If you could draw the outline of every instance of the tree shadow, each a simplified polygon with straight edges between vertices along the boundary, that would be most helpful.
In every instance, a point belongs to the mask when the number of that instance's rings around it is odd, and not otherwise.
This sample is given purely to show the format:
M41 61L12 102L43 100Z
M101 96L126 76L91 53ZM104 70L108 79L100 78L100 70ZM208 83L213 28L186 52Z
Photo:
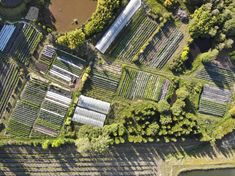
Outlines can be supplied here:
M208 75L208 79L209 79L214 83L220 88L231 87L232 85L235 81L235 77L234 70L227 70L219 67L212 63L206 63L205 65L204 63L204 68L207 75Z
M81 155L76 151L76 147L73 145L65 145L59 148L50 148L47 150L42 150L41 147L21 146L20 147L14 146L6 146L1 148L0 153L0 164L5 167L1 170L3 174L16 174L27 175L27 173L33 174L37 173L39 175L48 173L56 175L60 173L71 175L83 174L88 175L134 175L158 175L159 167L162 161L168 161L169 157L173 157L179 160L183 159L185 157L202 158L206 157L207 158L213 159L217 156L218 152L224 156L229 158L232 154L232 151L235 147L235 133L231 133L216 143L216 145L212 147L209 142L201 142L194 138L190 138L185 141L180 141L176 143L156 143L158 142L143 144L136 144L128 143L112 146L109 151L103 154L97 154Z
M18 157L11 154L7 148L8 147L3 147L5 148L1 148L0 153L0 165L1 163L0 175L13 175L11 174L18 175L30 175L27 169L25 168L24 163L21 162L23 161L19 161L21 157ZM21 152L18 150L14 150L14 152Z

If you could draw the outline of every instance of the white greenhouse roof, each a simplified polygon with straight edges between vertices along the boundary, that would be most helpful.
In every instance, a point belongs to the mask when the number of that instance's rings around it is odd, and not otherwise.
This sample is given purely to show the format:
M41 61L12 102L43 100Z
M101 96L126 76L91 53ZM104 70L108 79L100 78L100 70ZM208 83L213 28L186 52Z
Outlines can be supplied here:
M115 21L99 42L97 43L96 47L100 52L104 54L114 40L121 31L129 21L138 9L140 8L141 4L141 0L130 0L130 1L126 7L121 13Z
M51 91L47 91L46 98L49 99L56 101L67 106L69 106L72 100L69 98L59 94L55 93Z
M83 108L77 107L75 111L74 115L72 119L73 121L78 122L84 124L95 126L103 127L106 117L106 115L96 112L89 110Z
M109 113L110 109L110 103L105 102L100 100L95 99L81 95L79 98L78 105L79 107L86 108L86 109L95 111L99 113L105 114L107 115Z

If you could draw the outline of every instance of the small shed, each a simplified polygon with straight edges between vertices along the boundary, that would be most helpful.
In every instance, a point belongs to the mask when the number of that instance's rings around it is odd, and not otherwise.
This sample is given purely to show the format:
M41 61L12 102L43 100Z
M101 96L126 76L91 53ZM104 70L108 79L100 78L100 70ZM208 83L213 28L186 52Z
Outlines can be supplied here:
M36 21L38 19L39 13L39 9L36 7L30 7L30 8L25 18L27 20L32 21Z

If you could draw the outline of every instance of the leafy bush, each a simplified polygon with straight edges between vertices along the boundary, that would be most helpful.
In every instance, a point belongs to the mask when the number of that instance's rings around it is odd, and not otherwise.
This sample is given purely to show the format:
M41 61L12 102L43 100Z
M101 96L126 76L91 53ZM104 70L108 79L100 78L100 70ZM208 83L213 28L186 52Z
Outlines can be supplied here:
M233 63L235 66L235 51L234 51L229 54L232 64Z
M74 49L82 45L83 43L84 45L85 39L85 35L82 30L83 29L75 29L75 30L68 32L62 35L57 38L57 43L60 45L67 46L71 49Z
M229 110L229 114L230 113L232 117L235 117L235 105Z

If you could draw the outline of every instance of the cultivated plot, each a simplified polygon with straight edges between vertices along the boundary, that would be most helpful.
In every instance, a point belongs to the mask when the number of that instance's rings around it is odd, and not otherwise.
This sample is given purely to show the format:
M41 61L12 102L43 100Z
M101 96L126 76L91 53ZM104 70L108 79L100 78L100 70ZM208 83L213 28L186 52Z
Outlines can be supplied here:
M156 101L158 101L166 98L170 90L172 90L172 86L170 81L164 77L145 72L136 70L134 69L130 69L124 68L123 74L122 77L122 81L119 88L118 93L121 96L125 98L132 99L137 99L141 98L148 99Z
M168 21L164 26L156 35L140 56L138 60L139 60L139 62L148 66L156 68L162 68L167 62L174 53L178 47L180 42L183 38L183 35L172 22Z
M113 45L109 51L110 55L115 58L118 58L123 60L127 60L131 61L132 58L138 53L140 49L145 43L153 34L156 30L158 26L158 24L153 20L148 17L145 13L143 9L140 9L140 11L136 13L133 17L132 21L130 23L121 33L117 38L117 40L115 40Z
M220 89L222 88L206 85L205 84L201 97L199 107L199 112L205 114L213 115L216 116L220 116L220 117L224 116L225 112L226 112L228 103L232 100L231 99L232 95L230 91L225 89Z

